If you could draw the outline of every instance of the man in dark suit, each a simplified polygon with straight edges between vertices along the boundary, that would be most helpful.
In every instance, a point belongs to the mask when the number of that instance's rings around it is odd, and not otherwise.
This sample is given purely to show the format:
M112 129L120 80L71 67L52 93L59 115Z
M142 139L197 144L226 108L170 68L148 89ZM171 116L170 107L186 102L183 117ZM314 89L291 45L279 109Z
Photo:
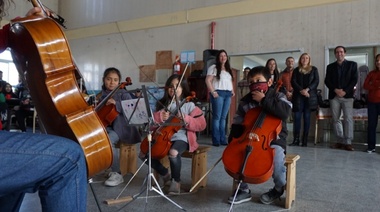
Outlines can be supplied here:
M328 97L330 102L330 107L332 112L334 131L337 138L337 143L331 147L333 148L344 149L350 151L354 150L351 144L353 137L353 110L354 92L354 88L357 83L358 78L357 63L352 61L345 60L346 49L342 46L337 46L334 50L336 61L328 65L326 70L325 85L329 88L329 93ZM343 112L343 125L340 118L342 110Z

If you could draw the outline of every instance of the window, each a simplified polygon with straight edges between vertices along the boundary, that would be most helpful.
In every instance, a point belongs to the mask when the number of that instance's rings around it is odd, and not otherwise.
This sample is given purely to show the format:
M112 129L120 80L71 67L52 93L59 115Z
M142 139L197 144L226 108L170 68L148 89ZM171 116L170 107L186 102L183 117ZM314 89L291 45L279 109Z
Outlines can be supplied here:
M11 54L9 50L7 50L0 54L0 69L3 73L3 80L7 81L9 83L14 86L18 84L18 72L13 62L13 60Z

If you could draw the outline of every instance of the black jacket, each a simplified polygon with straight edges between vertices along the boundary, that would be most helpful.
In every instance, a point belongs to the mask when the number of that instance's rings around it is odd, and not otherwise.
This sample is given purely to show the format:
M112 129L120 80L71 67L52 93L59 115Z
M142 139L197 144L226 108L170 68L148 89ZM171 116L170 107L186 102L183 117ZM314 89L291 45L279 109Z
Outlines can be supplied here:
M312 66L312 68L309 74L301 74L298 67L294 69L292 76L291 82L293 89L292 104L293 102L293 112L298 112L300 111L300 107L301 101L308 101L310 110L313 111L317 109L318 105L317 88L319 84L319 77L318 70L316 67ZM308 88L310 97L308 98L304 96L299 92L304 89L305 89Z
M238 108L235 114L232 126L231 125L230 140L234 137L240 137L242 132L245 130L242 128L242 124L244 121L245 115L247 111L253 108L261 106L262 109L267 113L277 117L282 120L282 129L278 136L277 140L273 140L271 144L275 144L281 146L285 151L286 147L286 140L288 133L286 125L286 121L290 113L291 109L291 103L287 100L285 95L281 92L275 92L274 88L269 88L263 99L260 104L260 105L252 99L250 92L242 98L238 106Z
M357 83L358 79L358 74L357 63L353 61L349 61L345 60L342 64L343 73L343 77L339 80L338 67L338 63L336 62L332 63L328 65L326 71L325 84L328 88L329 89L329 93L328 97L329 99L333 99L336 95L334 91L336 89L343 89L346 93L347 94L343 97L346 98L353 98L354 92L354 88Z

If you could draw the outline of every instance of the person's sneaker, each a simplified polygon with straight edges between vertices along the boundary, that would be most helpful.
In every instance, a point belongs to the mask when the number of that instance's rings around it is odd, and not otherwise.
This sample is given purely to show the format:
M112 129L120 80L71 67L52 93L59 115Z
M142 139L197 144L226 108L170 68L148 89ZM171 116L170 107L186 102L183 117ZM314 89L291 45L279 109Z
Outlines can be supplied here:
M251 192L248 188L248 192L244 191L239 189L234 202L233 201L234 198L235 193L234 191L233 195L228 198L228 202L231 204L232 204L232 201L234 204L238 204L246 202L251 200L252 196L251 198Z
M348 144L347 143L344 147L345 150L350 151L354 151L354 147L353 149L352 145Z
M165 186L169 186L171 181L170 182L171 178L171 174L169 173L168 173L164 176L159 175L161 176L159 176L158 183L160 187L160 188L164 188Z
M175 181L176 180L172 179L168 192L169 195L179 195L180 193L180 183Z
M107 186L116 186L124 182L123 176L120 174L116 172L110 172L109 174L109 178L103 183Z
M260 201L264 204L270 204L275 201L273 200L279 199L280 199L280 198L284 192L284 190L283 188L281 192L278 191L274 188L271 189L267 192L261 195L260 197Z
M376 152L376 149L367 149L366 152L368 153L372 153Z

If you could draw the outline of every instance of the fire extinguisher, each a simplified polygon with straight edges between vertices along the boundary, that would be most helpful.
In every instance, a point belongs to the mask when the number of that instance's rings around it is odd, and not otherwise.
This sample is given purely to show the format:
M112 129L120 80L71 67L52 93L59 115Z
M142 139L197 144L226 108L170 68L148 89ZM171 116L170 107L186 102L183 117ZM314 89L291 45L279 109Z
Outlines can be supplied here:
M178 54L175 59L175 61L173 65L173 74L181 74L181 73L180 67L181 68L180 64L181 66L180 61Z

